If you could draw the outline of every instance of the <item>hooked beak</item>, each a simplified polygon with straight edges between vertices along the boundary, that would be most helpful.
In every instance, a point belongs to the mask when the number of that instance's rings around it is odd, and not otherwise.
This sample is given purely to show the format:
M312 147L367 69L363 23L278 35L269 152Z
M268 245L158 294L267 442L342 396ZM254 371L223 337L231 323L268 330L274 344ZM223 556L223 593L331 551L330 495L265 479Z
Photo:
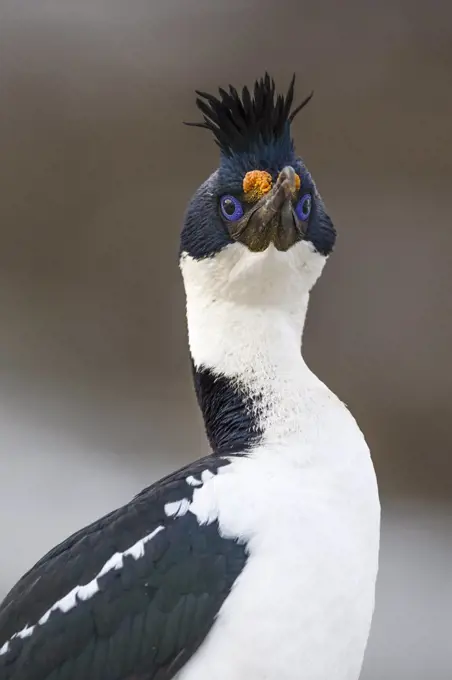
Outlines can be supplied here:
M271 242L279 251L286 251L294 244L302 239L304 235L302 225L294 211L292 202L297 193L296 174L292 166L286 166L281 172L273 188L256 203L251 210L247 211L242 218L230 226L231 237L247 246L252 252L261 252L267 249Z

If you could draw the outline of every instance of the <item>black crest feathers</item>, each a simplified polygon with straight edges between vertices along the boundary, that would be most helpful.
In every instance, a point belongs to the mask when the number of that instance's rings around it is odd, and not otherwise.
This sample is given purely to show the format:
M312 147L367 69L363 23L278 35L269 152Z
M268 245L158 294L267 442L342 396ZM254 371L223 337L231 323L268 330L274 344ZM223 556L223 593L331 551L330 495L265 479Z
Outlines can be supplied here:
M275 95L275 84L267 72L264 77L256 81L252 93L245 85L240 95L233 86L229 86L229 92L219 87L219 97L196 90L198 96L196 103L203 115L203 122L185 124L210 130L222 152L228 156L251 149L254 144L261 142L267 144L287 134L288 127L296 115L312 98L313 92L291 111L294 97L295 73L292 79L286 95Z

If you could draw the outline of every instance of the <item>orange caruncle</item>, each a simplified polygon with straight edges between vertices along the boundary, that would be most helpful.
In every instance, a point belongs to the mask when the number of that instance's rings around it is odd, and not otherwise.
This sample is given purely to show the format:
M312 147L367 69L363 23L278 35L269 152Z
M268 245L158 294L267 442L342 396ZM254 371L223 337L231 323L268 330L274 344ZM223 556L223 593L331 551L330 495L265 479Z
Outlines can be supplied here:
M269 192L272 186L272 177L268 172L259 170L248 171L243 180L243 190L245 194L245 200L248 202L253 202L259 200L264 195Z

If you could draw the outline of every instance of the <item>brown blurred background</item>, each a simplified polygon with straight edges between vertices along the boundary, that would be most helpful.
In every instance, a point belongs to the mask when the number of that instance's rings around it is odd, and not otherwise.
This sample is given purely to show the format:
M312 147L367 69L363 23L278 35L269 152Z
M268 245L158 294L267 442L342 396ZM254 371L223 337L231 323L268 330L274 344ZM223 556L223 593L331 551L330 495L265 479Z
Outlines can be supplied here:
M304 343L305 357L320 377L349 404L370 442L380 482L384 512L381 572L373 632L363 679L447 680L452 674L450 631L452 627L452 374L449 354L452 347L452 243L450 192L452 177L452 5L446 0L420 4L404 0L360 1L244 0L0 0L0 528L1 534L0 597L42 553L73 530L120 503L165 472L208 451L190 383L182 288L177 261L178 233L187 199L217 163L216 149L207 133L182 127L181 121L197 118L192 90L249 83L269 69L283 89L296 70L300 100L313 88L316 96L293 126L298 148L311 170L339 231L338 247L314 293Z

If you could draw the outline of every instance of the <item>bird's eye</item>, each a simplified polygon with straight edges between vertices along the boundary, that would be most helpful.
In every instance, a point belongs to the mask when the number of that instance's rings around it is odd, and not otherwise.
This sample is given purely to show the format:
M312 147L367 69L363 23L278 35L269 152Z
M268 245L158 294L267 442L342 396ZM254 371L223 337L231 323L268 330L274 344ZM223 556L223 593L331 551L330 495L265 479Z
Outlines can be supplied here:
M309 217L312 207L312 199L311 195L307 193L299 200L295 208L295 212L298 218L302 221L306 221Z
M240 219L243 215L243 208L239 200L233 196L229 195L223 195L220 200L220 206L221 212L224 218L229 221L236 221Z

